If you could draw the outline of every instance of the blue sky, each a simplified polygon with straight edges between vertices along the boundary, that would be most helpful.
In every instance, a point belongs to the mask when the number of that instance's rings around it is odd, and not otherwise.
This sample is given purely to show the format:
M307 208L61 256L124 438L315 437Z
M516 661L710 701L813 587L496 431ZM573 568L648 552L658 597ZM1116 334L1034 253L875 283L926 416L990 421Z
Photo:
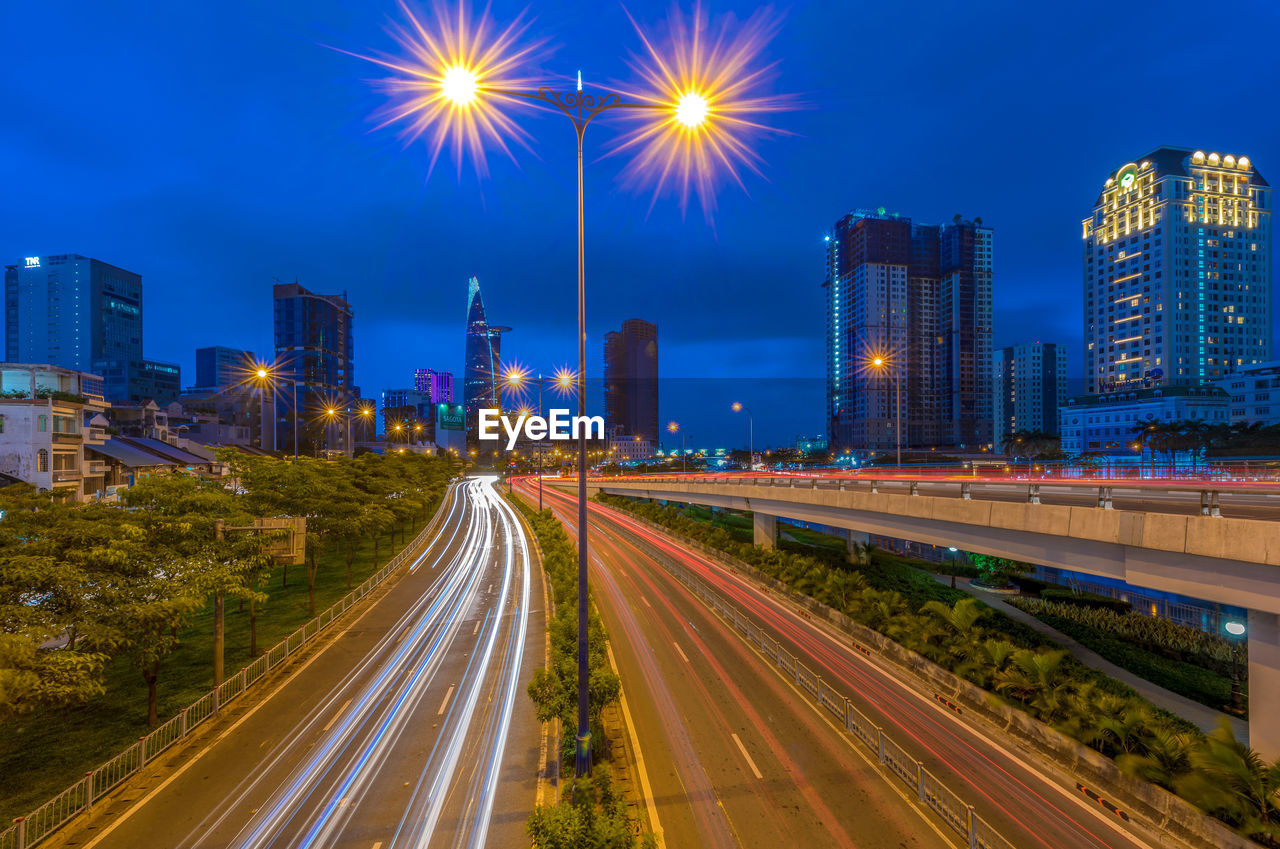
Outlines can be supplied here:
M321 44L359 51L396 49L384 26L401 15L392 2L232 2L213 4L9 3L0 8L5 84L0 87L0 260L68 251L91 255L144 275L146 356L179 362L193 380L195 347L216 344L271 350L271 281L294 281L320 292L347 291L356 311L357 380L367 394L406 383L414 366L461 370L467 276L479 275L491 320L514 327L505 350L535 368L553 368L574 356L573 143L568 123L543 117L521 121L536 139L514 162L492 155L486 180L445 160L429 175L427 149L373 129L368 116L385 102L369 84L376 70ZM695 206L683 217L675 201L621 188L619 159L587 157L590 368L598 375L601 334L633 316L658 323L664 377L821 378L823 361L822 234L838 216L855 207L883 207L928 222L978 216L995 229L996 342L1057 341L1070 343L1077 373L1081 304L1079 223L1110 171L1162 143L1247 154L1273 182L1280 171L1280 122L1274 100L1280 73L1273 59L1280 6L1237 2L1223 17L1203 3L829 3L781 6L782 28L764 58L778 63L773 91L796 94L808 107L769 118L787 133L761 140L767 176L721 192L714 225ZM502 21L528 8L533 32L557 48L541 67L566 78L581 68L588 83L631 79L622 57L640 48L621 4L577 2L495 3L491 13ZM806 402L792 419L756 436L759 444L821 429L821 410ZM727 426L684 400L661 416L697 422L705 434ZM665 4L632 3L629 11L648 26L665 18ZM587 141L597 155L617 136L617 125L603 120ZM748 15L754 4L717 2L708 11Z

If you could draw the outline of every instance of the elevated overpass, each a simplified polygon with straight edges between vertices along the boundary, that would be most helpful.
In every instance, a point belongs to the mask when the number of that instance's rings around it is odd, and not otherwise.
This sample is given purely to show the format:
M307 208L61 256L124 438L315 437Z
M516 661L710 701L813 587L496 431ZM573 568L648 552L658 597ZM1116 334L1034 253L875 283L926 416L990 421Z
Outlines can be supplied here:
M1280 488L1148 482L1068 482L741 476L680 476L672 477L602 478L589 481L589 491L688 503L753 512L756 542L771 548L776 542L778 516L848 529L851 542L880 535L1004 557L1122 580L1126 583L1246 608L1248 612L1250 744L1270 758L1280 756L1280 611Z

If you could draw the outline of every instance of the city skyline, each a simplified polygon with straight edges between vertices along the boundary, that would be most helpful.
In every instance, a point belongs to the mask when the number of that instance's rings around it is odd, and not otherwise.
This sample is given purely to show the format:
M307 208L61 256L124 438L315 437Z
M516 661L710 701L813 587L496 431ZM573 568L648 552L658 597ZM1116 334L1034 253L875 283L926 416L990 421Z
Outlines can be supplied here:
M553 237L569 225L560 198L572 196L555 150L517 166L491 155L492 181L482 184L444 159L429 176L424 152L369 131L365 117L379 102L364 83L368 69L319 45L390 47L378 14L352 16L336 6L280 7L246 17L181 10L168 23L84 7L73 16L28 7L8 12L13 31L59 31L67 49L57 68L25 58L39 40L14 44L13 66L44 69L3 96L11 114L25 116L0 131L0 144L29 166L7 174L7 184L22 201L0 217L5 259L74 251L134 270L147 280L148 354L193 372L195 347L214 345L270 351L269 288L273 278L298 281L314 291L350 291L359 322L361 382L371 387L402 385L404 373L426 361L461 374L455 338L458 281L479 275L492 302L521 315L518 353L525 362L564 362L572 352L571 291L556 268L573 269L571 253ZM980 212L996 231L995 346L1050 340L1070 347L1069 374L1080 376L1079 221L1104 178L1138 152L1168 143L1247 153L1264 173L1277 160L1275 118L1248 108L1250 96L1197 77L1171 87L1157 69L1140 68L1133 83L1150 89L1143 118L1099 134L1061 129L1088 126L1106 116L1106 106L1061 70L1105 56L1109 41L1085 24L1105 6L1067 20L1042 12L1065 37L1053 46L1026 39L1015 16L979 22L946 10L922 22L890 9L792 9L769 58L785 59L788 87L810 106L775 118L781 129L797 134L785 144L764 141L770 179L722 193L714 227L662 197L644 219L621 217L636 198L616 189L617 166L593 150L587 200L592 238L587 256L594 281L655 292L670 376L744 375L806 377L822 375L821 290L816 272L826 225L851 208L883 206L927 222L945 223L957 210ZM836 33L853 25L866 35L865 67L886 67L919 102L864 92L833 96ZM616 47L597 40L544 62L547 75L567 80L581 66L589 84L627 76ZM131 90L125 120L165 130L153 137L107 128L87 146L66 122L96 113L107 85ZM589 373L600 374L600 339L632 310L596 294L588 301ZM934 122L965 113L992 116L941 145L917 140L917 112ZM559 44L582 45L581 24L568 9L540 14L534 29ZM214 50L258 57L265 79L252 82L234 68L212 75L195 68ZM1180 104L1211 96L1229 118L1210 128L1189 120ZM587 16L624 48L634 40L620 10ZM983 68L973 86L912 84L970 63ZM191 60L194 79L181 92L143 80ZM1261 91L1276 80L1276 69L1249 53L1239 72ZM696 307L731 283L735 297L723 299L724 319L710 327ZM876 35L906 25L919 33L904 52L878 46ZM229 112L219 121L237 144L206 140L205 105ZM492 224L510 221L518 208L522 224L494 252ZM1007 66L978 65L982 44L1001 43ZM885 116L875 133L851 132L868 111ZM1150 22L1154 39L1177 28L1178 13ZM533 249L549 260L530 272L519 258ZM1036 187L1047 162L1054 165L1051 189ZM663 245L659 252L620 247L639 241ZM198 309L204 318L193 328L180 319ZM880 167L888 161L911 163L906 173ZM508 18L516 7L500 3L494 14Z

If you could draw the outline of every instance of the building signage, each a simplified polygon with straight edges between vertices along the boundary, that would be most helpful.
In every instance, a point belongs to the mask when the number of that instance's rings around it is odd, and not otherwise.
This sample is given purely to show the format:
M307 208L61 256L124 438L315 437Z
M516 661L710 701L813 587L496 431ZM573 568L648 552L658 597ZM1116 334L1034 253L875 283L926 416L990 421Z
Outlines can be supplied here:
M440 402L437 406L437 425L440 430L461 431L465 430L465 408L461 405L452 405Z
M37 255L32 257L26 257L25 260L26 268L30 269L33 268L40 268L40 259Z

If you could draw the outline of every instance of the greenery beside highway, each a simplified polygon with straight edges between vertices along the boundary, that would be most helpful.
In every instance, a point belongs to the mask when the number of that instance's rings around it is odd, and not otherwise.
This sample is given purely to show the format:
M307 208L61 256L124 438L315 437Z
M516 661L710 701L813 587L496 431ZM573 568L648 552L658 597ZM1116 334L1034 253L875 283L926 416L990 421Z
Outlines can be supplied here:
M0 817L24 814L214 687L216 596L223 597L223 658L228 677L372 574L429 519L457 467L453 462L407 454L321 461L301 457L297 464L228 452L232 476L221 482L177 474L144 478L124 494L124 504L74 505L21 484L0 490L0 646ZM280 541L281 532L216 535L216 520L240 527L260 517L307 517L306 565L291 568L275 564L267 549Z
M1226 724L1207 736L1183 721L1153 707L1129 688L1079 663L1060 647L987 605L873 549L866 553L866 566L780 548L773 551L736 539L730 531L687 515L677 507L601 494L599 500L720 550L865 625L1081 742L1115 759L1120 769L1169 789L1263 843L1280 838L1280 761L1268 764L1244 744L1237 742Z
M591 733L592 775L582 779L571 779L563 788L559 804L534 807L526 826L535 849L575 849L580 846L619 849L655 845L652 834L637 838L637 824L629 812L624 797L615 791L601 717L605 707L618 700L622 688L618 675L611 670L607 657L608 634L593 603L589 611L589 651L588 714ZM561 775L573 775L576 749L578 678L577 658L578 644L578 573L577 550L551 510L536 512L517 497L510 498L533 528L542 552L542 567L550 585L555 610L547 625L551 648L550 668L539 668L527 688L541 722L559 719Z

